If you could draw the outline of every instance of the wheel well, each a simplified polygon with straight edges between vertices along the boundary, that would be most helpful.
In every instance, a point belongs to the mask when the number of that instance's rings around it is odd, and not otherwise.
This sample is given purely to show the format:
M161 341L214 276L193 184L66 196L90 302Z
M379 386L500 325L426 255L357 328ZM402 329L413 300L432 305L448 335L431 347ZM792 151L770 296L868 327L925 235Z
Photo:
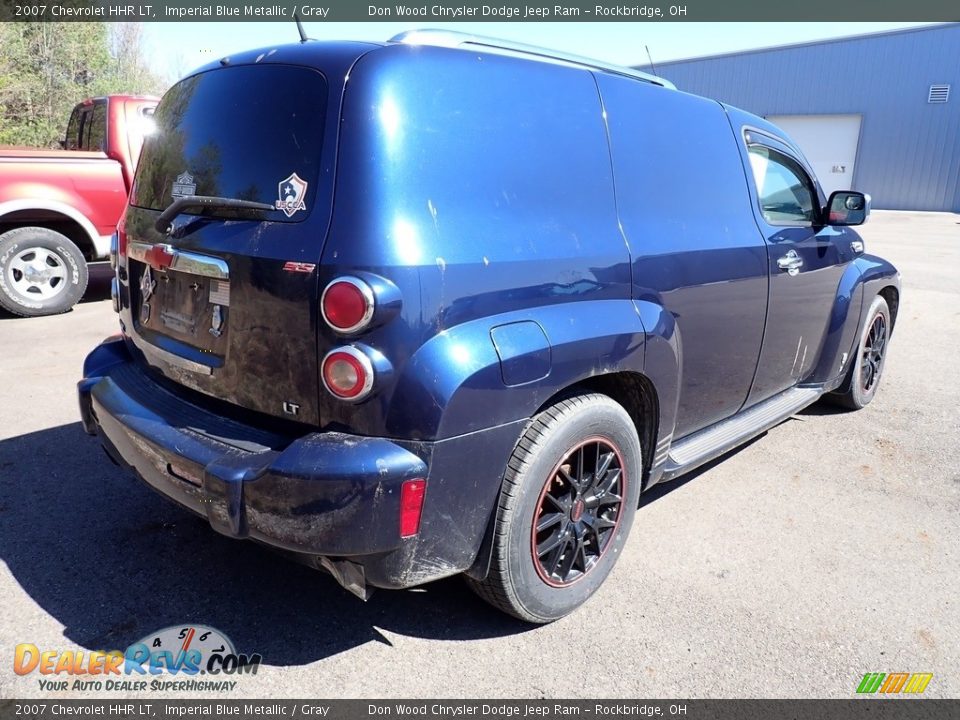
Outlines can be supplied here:
M533 417L562 399L581 394L594 392L606 395L623 406L632 419L640 440L643 462L644 487L647 483L653 460L659 421L659 403L657 394L652 382L643 375L633 372L618 372L589 378L571 385L556 393L538 408ZM489 570L496 520L496 506L489 520L483 540L472 565L465 573L474 580L484 580Z
M92 241L86 231L76 220L55 211L39 210L21 210L5 214L0 220L0 235L10 230L23 227L40 227L47 228L62 234L72 241L81 251L88 261L94 259L95 252Z
M643 475L647 477L652 466L657 437L659 413L658 397L652 382L645 376L635 372L625 371L592 377L574 384L557 393L541 406L540 411L563 398L587 392L594 392L606 395L623 406L632 419L640 441L644 466Z
M896 324L899 305L899 294L897 289L892 286L888 286L879 291L879 295L883 297L887 302L891 318L891 332Z

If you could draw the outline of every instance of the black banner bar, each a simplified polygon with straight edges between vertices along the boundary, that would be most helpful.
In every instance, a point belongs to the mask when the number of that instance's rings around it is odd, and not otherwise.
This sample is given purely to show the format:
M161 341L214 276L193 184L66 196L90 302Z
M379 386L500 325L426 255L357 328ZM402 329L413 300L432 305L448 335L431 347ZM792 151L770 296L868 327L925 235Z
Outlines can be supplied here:
M960 716L960 700L928 700L896 698L841 700L236 700L188 700L150 698L139 700L119 699L103 700L0 700L0 720L54 720L58 718L83 718L177 720L196 718L251 720L361 720L376 718L409 718L437 720L459 720L463 718L499 718L513 720L559 720L573 717L611 720L627 718L676 718L680 720L884 720L945 720Z
M379 0L3 0L0 4L0 21L29 22L87 21L139 21L245 21L249 22L292 21L295 12L305 22L368 21L455 22L497 21L520 22L543 21L603 22L764 21L960 21L960 2L954 0L816 0L788 3L765 0L677 0L667 3L656 1L631 3L602 0L554 3L513 1L497 2L415 0L411 2L386 2Z

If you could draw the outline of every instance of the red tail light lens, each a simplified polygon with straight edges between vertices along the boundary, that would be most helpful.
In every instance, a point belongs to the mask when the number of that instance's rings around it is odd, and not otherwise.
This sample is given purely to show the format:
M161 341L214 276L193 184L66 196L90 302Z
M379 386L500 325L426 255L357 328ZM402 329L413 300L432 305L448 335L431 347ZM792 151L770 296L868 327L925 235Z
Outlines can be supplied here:
M346 276L333 280L325 289L321 297L321 311L324 319L333 329L346 334L357 332L367 326L372 318L375 304L373 291L367 283L355 277Z
M352 400L359 400L368 395L373 385L374 373L370 360L360 351L355 348L347 346L334 349L327 354L322 361L321 374L324 385L329 392L338 398Z
M404 482L401 487L400 502L400 535L405 538L413 536L419 533L426 483L424 479L412 479Z

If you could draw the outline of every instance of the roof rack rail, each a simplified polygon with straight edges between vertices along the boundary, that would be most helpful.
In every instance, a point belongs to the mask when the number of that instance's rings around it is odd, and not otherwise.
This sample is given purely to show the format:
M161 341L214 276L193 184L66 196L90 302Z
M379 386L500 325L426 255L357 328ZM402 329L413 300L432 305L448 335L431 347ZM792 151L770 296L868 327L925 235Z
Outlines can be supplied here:
M544 61L570 65L636 79L670 89L676 89L673 83L663 78L628 67L602 62L576 55L555 51L532 45L454 31L427 29L403 32L391 38L389 42L411 45L424 45L454 48L461 48L466 46L527 56Z

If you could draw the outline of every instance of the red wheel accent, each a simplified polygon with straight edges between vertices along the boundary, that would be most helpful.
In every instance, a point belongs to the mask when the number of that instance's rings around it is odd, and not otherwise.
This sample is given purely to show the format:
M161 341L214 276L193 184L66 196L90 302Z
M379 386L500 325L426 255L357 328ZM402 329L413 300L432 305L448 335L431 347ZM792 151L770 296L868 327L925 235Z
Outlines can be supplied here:
M627 479L621 452L611 440L596 436L583 441L568 452L554 467L541 491L531 525L531 554L538 576L550 587L566 587L584 578L603 556L617 532L622 514L623 499L627 494Z

